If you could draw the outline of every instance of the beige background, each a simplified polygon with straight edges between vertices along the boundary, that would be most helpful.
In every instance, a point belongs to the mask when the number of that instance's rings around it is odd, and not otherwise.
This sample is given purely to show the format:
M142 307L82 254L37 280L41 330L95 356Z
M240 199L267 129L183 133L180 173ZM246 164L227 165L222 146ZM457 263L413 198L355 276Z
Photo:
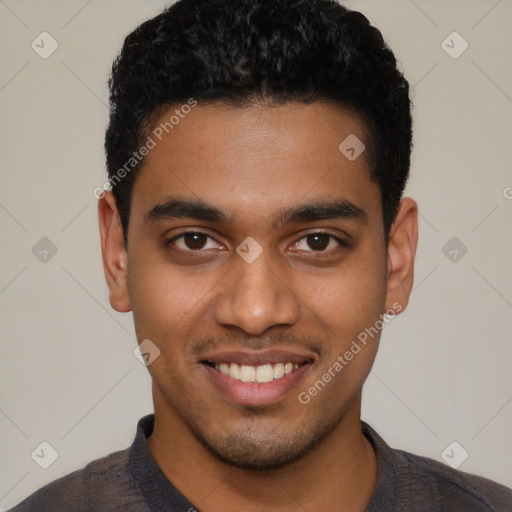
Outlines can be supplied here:
M107 117L107 79L112 61L128 31L163 8L165 1L90 0L0 0L0 44L2 59L0 75L1 147L0 225L2 232L0 288L1 331L0 476L0 507L5 510L42 485L108 453L130 445L138 418L152 410L148 372L132 353L136 345L131 316L115 313L110 307L101 264L95 200L91 191L105 181L103 140ZM386 328L377 361L366 385L362 416L393 446L437 459L451 442L460 443L450 454L457 462L465 450L470 454L460 468L512 486L512 373L509 368L512 360L512 198L511 147L512 109L511 64L512 0L366 0L345 2L365 13L382 31L396 53L414 90L415 145L409 194L418 200L421 214L416 282L409 309ZM58 42L58 49L45 60L30 47L33 40L45 30ZM454 60L440 44L455 30L470 44L467 50ZM30 456L46 440L60 455L45 471ZM56 246L57 253L43 263L31 249L45 236ZM448 38L451 53L462 49L462 39ZM457 237L456 245L442 249L452 237ZM463 243L468 251L461 259Z

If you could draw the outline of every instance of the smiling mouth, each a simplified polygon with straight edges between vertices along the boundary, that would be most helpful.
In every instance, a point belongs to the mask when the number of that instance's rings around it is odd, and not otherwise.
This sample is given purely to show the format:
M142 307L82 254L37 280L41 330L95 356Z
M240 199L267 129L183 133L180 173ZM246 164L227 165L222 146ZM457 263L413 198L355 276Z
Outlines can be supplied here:
M215 369L234 380L250 383L252 382L265 383L280 379L289 374L297 370L302 366L309 363L311 361L305 361L301 363L296 363L290 362L268 363L261 365L255 366L239 364L235 362L214 363L209 361L203 361L203 363Z

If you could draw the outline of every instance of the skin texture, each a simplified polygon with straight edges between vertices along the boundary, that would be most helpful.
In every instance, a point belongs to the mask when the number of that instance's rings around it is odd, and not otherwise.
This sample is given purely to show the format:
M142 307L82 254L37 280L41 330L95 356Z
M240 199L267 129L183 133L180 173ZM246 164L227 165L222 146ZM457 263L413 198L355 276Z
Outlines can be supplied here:
M153 378L155 429L149 440L149 448L167 478L201 511L298 510L364 510L370 501L377 479L375 453L360 430L361 389L374 361L380 335L375 336L308 404L299 403L298 394L308 390L347 351L360 332L374 325L386 310L406 308L413 281L413 266L417 240L417 205L412 199L403 199L386 248L378 186L371 180L365 154L350 162L337 148L350 133L365 141L365 126L358 117L333 105L288 103L280 106L256 105L238 109L221 104L198 104L147 156L133 189L127 251L124 246L120 221L112 194L108 193L98 202L104 266L112 307L120 312L133 311L138 342L149 338L162 352L148 368ZM274 348L300 354L310 360L294 387L274 402L251 406L235 403L216 386L202 361L210 353L226 350L259 352ZM342 198L365 212L360 217L296 222L272 226L278 211L300 204ZM229 215L229 222L216 222L185 218L160 218L151 222L144 215L171 196L203 201ZM258 258L248 264L235 250L250 235L263 249ZM326 236L315 239L306 237L322 229L348 243L347 247ZM196 229L207 235L196 241L176 236ZM166 112L155 125L170 117Z

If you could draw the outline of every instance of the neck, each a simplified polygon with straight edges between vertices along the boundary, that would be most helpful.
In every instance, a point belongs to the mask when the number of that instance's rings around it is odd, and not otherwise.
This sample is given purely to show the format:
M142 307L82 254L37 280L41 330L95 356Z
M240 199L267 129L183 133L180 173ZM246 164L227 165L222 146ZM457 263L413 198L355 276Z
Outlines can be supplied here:
M187 427L166 408L163 399L155 393L155 424L153 432L148 441L150 451L166 477L190 502L205 512L224 512L229 509L243 512L268 508L277 512L286 512L301 509L311 511L338 510L365 511L370 501L377 482L377 465L374 450L360 430L360 393L350 404L342 419L331 433L302 459L286 467L268 471L245 470L233 467L216 459L194 436Z

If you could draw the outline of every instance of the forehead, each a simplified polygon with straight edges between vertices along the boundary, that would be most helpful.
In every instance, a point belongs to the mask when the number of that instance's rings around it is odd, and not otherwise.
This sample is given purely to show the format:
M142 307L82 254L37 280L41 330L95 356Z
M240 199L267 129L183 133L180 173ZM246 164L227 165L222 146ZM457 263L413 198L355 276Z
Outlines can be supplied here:
M145 137L152 147L145 158L134 187L132 199L132 213L142 215L170 195L174 195L203 200L233 214L260 218L267 213L270 217L276 209L318 198L343 198L362 208L380 211L380 196L377 185L370 179L369 165L364 145L368 146L366 126L358 116L331 104L321 103L305 104L289 103L278 106L255 106L236 108L221 104L198 104L194 107L183 109L178 105L168 109L155 118Z

